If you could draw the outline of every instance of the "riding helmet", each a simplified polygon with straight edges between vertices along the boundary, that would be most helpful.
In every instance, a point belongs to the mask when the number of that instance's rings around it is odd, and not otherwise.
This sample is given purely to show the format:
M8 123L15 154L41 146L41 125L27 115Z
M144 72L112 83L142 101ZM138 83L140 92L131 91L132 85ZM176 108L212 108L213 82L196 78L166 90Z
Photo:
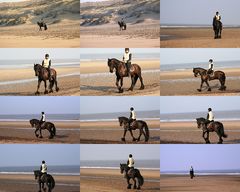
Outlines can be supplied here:
M49 54L45 54L45 58L50 56L49 55Z
M41 113L44 114L44 112Z
M216 13L217 14L219 14L218 10Z
M210 108L208 108L208 111L212 111L212 109Z
M43 159L42 164L45 164L45 161Z
M129 48L125 48L125 51L129 51Z
M135 109L132 107L129 109L132 111Z
M208 59L210 60L208 61L212 63L214 61L212 59Z
M132 154L129 154L129 157L132 158Z

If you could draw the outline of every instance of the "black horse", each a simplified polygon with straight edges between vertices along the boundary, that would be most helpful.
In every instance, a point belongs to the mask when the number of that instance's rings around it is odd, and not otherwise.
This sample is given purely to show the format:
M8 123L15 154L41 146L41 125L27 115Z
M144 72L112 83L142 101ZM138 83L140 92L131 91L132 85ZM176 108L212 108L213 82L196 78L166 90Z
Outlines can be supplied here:
M141 172L137 169L130 169L129 171L128 166L127 164L120 164L121 175L122 174L124 173L126 175L127 183L128 184L127 189L131 189L130 179L132 179L134 181L134 185L133 188L136 189L141 189L141 187L144 183L144 179L140 173ZM137 179L138 186L136 183L136 177Z
M222 144L223 142L222 136L223 138L227 138L227 134L225 134L224 129L224 127L222 123L217 121L212 122L207 125L207 119L206 119L202 117L196 119L197 121L198 128L202 128L203 132L202 136L207 144L211 143L210 142L209 137L209 132L216 132L219 138L219 140L218 144ZM205 134L207 134L207 137L205 137Z
M108 65L110 73L113 73L115 68L116 72L115 71L116 76L116 85L119 91L119 93L122 93L123 91L123 87L122 89L123 83L123 79L124 77L128 77L127 69L124 62L118 60L114 58L110 59L108 59ZM129 72L131 77L131 85L129 89L127 89L133 91L133 89L139 77L141 84L140 90L144 89L143 79L141 73L141 68L140 66L136 64L132 64ZM120 87L119 84L119 80L120 82Z
M190 177L192 180L194 176L195 178L194 171L195 170L190 170L189 174L190 172Z
M216 19L216 17L214 17L213 20L213 25L214 35L214 39L216 39L221 38L222 26L222 22Z
M40 121L37 119L32 119L29 121L33 129L34 126L36 128L35 132L35 136L40 138L44 138L42 136L42 130L47 129L49 131L50 135L49 134L49 139L52 139L55 135L56 137L56 129L54 124L50 122L45 122L41 127L40 125ZM39 131L40 135L36 133Z
M53 91L53 89L52 89L55 83L55 88L58 93L59 89L57 85L57 74L56 70L51 68L51 77L52 77L50 81L49 78L49 74L48 70L41 65L39 64L34 64L35 77L36 75L38 78L38 82L37 91L34 93L37 95L41 94L39 92L40 85L42 81L44 81L45 89L44 94L52 93ZM50 91L48 91L46 87L47 87L47 80L49 80L49 87Z
M118 24L120 28L120 31L128 29L127 28L127 26L125 22L123 21L118 21Z
M118 117L119 122L120 126L122 126L124 129L124 133L122 138L120 139L125 142L125 140L126 132L129 131L132 137L132 140L135 141L140 141L140 139L142 135L143 134L145 138L145 142L147 142L149 139L149 131L147 123L145 121L139 120L134 121L134 122L130 127L129 129L129 119L126 117ZM134 137L132 131L133 130L137 130L135 129L139 129L139 137L137 138ZM145 130L145 131L143 130L144 128Z
M46 191L46 187L45 189L44 184L46 184L48 188L48 192L49 192L53 191L51 190L54 189L55 185L55 181L53 177L49 174L42 174L41 171L37 170L34 170L35 180L38 180L39 186L39 192L41 192L43 190L44 192Z
M202 91L203 82L204 84L205 82L208 87L208 91L211 91L211 89L208 82L209 81L213 80L218 79L221 85L219 89L219 90L223 91L226 90L225 81L226 81L226 77L224 72L220 71L214 71L213 75L208 74L206 69L200 68L193 68L193 72L195 77L197 77L199 75L201 76L201 80L200 89L196 89L200 92Z
M39 27L39 31L42 31L42 26L44 29L45 30L49 29L47 28L47 24L45 22L41 21L42 22L37 22L37 24Z

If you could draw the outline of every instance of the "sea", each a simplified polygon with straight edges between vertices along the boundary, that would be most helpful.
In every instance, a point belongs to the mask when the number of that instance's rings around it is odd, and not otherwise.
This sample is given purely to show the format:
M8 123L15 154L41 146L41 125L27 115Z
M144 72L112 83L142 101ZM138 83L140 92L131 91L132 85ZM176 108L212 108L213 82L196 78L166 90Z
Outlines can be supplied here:
M78 165L62 165L56 166L48 165L48 173L54 175L64 175L69 176L80 175L80 166ZM22 174L29 175L33 174L33 170L39 170L40 168L40 163L39 166L22 166L4 167L0 167L0 174Z
M129 117L129 112L119 112L107 113L89 114L81 114L81 110L80 113L80 121L83 122L92 122L109 121L117 121L118 117L122 116ZM137 119L146 120L159 120L160 116L159 110L155 110L151 111L138 111L137 114Z
M206 118L207 117L207 113L206 111L202 111L202 112L181 113L174 113L170 114L162 113L160 114L161 118L161 122L189 122L196 121L196 118L202 117ZM214 111L215 121L239 121L240 119L240 110L233 110L229 111Z

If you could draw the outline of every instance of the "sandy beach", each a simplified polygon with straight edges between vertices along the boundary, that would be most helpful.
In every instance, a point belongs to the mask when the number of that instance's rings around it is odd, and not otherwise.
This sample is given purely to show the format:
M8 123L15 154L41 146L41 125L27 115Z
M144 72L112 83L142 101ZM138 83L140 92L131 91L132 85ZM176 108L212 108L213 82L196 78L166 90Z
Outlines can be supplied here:
M94 95L98 96L103 95L117 95L115 96L124 95L152 95L159 96L160 92L160 73L159 68L160 64L158 60L140 61L137 60L133 62L141 66L142 72L143 81L145 86L145 90L139 90L140 86L140 82L139 79L133 91L127 91L131 84L130 78L124 78L123 82L123 86L124 92L120 94L115 84L116 78L115 73L110 73L107 64L107 58L106 61L97 61L81 62L80 67L81 76L80 74L81 84L81 95Z
M55 124L56 130L56 136L52 139L48 139L49 133L46 129L42 131L43 138L37 138L34 133L35 129L36 128L32 128L29 122L22 122L18 121L14 122L7 121L3 121L1 122L0 123L0 143L79 143L79 128L80 126L78 121L56 122L52 122Z
M25 47L40 48L67 47L71 48L76 47L80 47L79 17L79 12L80 6L79 1L75 0L68 0L54 1L50 2L45 0L40 2L31 0L29 1L10 3L0 3L1 7L0 14L1 18L0 27L0 47L6 48L11 47L17 47L21 48ZM41 18L47 24L48 28L45 32L45 30L40 31L37 22L41 22Z
M202 137L202 130L197 128L197 123L195 122L161 122L160 126L161 142L162 143L166 144L171 143L178 144L204 144L205 142L203 138ZM240 143L240 132L239 121L222 121L224 128L225 132L228 136L227 138L223 138L223 144L235 144ZM212 143L216 144L218 141L218 137L216 133L215 132L211 132L209 137L211 142Z
M104 143L109 144L113 143L117 144L117 143L121 144L125 143L125 142L120 141L123 135L123 128L121 128L117 120L115 121L117 122L81 122L80 129L80 143L90 143L94 144L99 143L103 144ZM148 142L146 143L151 144L159 144L160 142L160 138L159 121L155 120L153 121L147 121L150 132L150 138ZM141 139L139 142L135 141L133 142L129 131L126 135L126 143L128 143L128 144L133 143L138 143L142 144L147 142L144 141L144 136L142 135ZM139 137L139 130L134 130L133 133L135 137Z
M165 96L176 95L210 95L215 96L219 95L223 96L228 95L240 95L240 88L239 84L240 80L239 78L240 70L239 68L235 68L229 69L225 68L227 69L221 69L226 75L226 91L221 91L217 89L221 86L218 80L214 80L209 82L210 87L213 88L211 92L207 91L207 87L205 83L203 84L203 88L201 93L196 90L200 88L201 80L200 76L198 77L194 77L192 70L176 71L161 71L160 77L161 89L161 95Z
M239 48L240 46L240 40L239 36L240 28L225 28L223 27L222 35L222 39L214 39L214 33L211 27L207 28L161 28L161 47L164 48L197 48Z
M182 176L172 175L165 175L161 174L160 190L164 192L171 192L169 191L180 192L185 191L190 192L203 191L214 192L218 191L225 192L231 192L238 191L240 186L240 177L238 176L222 175L200 176L196 175L195 179L190 179L190 177L186 175Z
M116 170L110 169L112 170L100 169L91 169L81 168L80 184L81 182L80 188L81 192L89 192L87 191L96 192L111 192L119 192L136 191L140 191L138 190L131 190L127 189L127 184L125 178L123 178L123 176L120 172L120 170ZM144 184L141 189L141 191L151 192L155 192L160 190L159 183L160 179L160 175L159 171L141 170L140 171L141 173L144 178Z
M37 89L37 83L38 79L35 75L35 73L33 69L1 69L0 72L0 95L7 95L24 96L28 96L35 95L35 93ZM59 92L56 92L54 86L54 92L47 95L67 95L72 96L70 95L79 96L80 94L80 88L79 67L61 67L57 68L56 66L55 70L57 71ZM42 82L39 90L41 94L42 95L43 95L44 89L44 83Z
M10 174L0 174L0 192L25 192L38 191L39 187L37 182L35 179L34 175L24 175L18 174L20 175ZM79 192L80 190L79 176L61 176L53 175L56 185L53 191L64 192Z

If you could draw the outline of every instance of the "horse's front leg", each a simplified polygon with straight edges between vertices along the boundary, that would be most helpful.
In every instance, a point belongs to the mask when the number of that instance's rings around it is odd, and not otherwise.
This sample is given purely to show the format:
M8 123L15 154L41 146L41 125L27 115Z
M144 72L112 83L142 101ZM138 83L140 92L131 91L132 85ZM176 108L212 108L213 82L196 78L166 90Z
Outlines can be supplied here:
M200 89L196 89L200 92L201 92L203 83L203 79L201 79Z
M40 86L41 82L41 80L38 80L37 91L36 90L35 95L39 95L40 94L39 91Z
M134 136L131 129L129 129L129 131L132 137L132 141L136 141L137 140Z
M43 138L42 133L42 128L41 127L39 128L40 136L39 138Z
M211 90L210 86L207 80L205 82L208 87L208 91L212 91Z
M41 182L39 180L39 192L41 192Z
M47 85L46 79L45 81L44 79L44 83L45 89L44 94L48 94Z
M121 87L119 86L119 82L120 78L118 76L116 79L116 85L119 91L119 93L122 93Z
M137 140L138 141L140 141L140 139L143 133L143 131L140 127L139 132L139 136Z
M38 137L39 135L38 136L37 131L39 131L39 127L37 127L35 131L35 136Z
M128 129L124 128L124 133L122 138L121 139L124 143L126 141L125 138L127 130Z
M137 179L133 178L134 183L134 187L132 188L136 189L137 188L136 184L136 180Z
M131 85L129 89L127 90L133 91L133 88L135 84L135 80L134 76L131 76Z
M129 181L131 180L129 179L131 178L127 177L127 185L128 183L127 189L131 189L131 185ZM126 172L126 174L127 174L127 173Z

